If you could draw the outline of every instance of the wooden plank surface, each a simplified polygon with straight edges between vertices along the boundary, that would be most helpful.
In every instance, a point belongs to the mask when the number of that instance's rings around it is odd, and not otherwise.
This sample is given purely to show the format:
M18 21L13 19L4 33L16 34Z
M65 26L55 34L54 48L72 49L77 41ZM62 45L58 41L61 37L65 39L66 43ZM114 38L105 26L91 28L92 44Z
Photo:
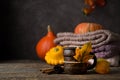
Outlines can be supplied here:
M1 60L0 67L0 80L120 80L120 67L111 67L110 73L108 74L100 75L102 74L97 74L92 70L90 71L86 74L78 75L62 74L52 74L50 75L42 73L40 70L46 68L52 68L53 66L48 65L44 62L42 62L38 60L39 61L35 60L37 61L25 60L26 61L21 60L23 61L6 61L2 62Z

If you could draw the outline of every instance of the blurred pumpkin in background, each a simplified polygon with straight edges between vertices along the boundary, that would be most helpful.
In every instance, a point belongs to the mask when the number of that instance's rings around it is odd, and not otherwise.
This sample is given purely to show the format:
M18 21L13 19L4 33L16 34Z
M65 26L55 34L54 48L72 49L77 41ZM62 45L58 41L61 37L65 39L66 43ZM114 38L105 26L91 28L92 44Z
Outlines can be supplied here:
M47 52L47 50L48 52L50 48L51 50L51 48L56 46L55 42L54 44L54 38L55 40L56 36L52 30L51 29L50 25L48 25L48 33L39 40L36 46L36 52L39 58L44 61L45 60L45 56Z
M84 23L80 23L75 27L74 32L74 33L79 34L83 34L89 32L95 31L98 30L103 29L103 26L99 24L95 23L83 22Z

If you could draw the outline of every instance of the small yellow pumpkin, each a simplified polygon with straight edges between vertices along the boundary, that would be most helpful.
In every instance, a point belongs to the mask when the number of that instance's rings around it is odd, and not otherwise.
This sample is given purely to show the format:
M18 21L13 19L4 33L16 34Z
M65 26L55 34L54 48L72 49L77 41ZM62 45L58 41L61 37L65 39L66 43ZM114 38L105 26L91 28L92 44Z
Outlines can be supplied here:
M45 60L48 64L53 65L63 64L64 62L63 49L63 47L58 45L57 46L52 48L46 53Z

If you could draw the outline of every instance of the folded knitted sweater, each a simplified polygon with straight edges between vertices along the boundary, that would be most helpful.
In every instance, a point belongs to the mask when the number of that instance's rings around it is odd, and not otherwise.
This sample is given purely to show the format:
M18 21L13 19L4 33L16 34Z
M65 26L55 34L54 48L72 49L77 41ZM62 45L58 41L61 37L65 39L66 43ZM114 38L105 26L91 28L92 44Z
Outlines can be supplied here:
M113 44L115 45L111 44L106 44L108 45L103 45L99 47L92 49L92 53L94 53L95 54L97 58L109 58L117 55L120 54L120 46Z
M99 47L103 45L107 44L113 41L120 41L120 35L112 32L108 30L97 30L93 32L89 32L84 34L77 34L70 32L63 32L57 33L57 37L54 41L54 43L64 46L71 47L75 47L79 46L79 47L86 43L87 42L91 41L92 43L92 47L94 48Z

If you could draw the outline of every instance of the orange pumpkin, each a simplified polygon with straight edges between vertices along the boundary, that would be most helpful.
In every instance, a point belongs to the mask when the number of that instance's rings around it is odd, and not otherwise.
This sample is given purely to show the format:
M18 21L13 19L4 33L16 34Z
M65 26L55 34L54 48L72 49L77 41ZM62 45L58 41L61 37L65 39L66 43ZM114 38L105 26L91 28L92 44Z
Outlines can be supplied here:
M47 51L49 51L50 48L51 50L51 48L56 46L55 42L54 44L54 38L55 40L56 36L51 29L49 25L48 26L48 33L43 37L39 40L36 46L36 50L38 57L42 60L46 60L44 59Z
M74 32L74 33L79 34L83 34L89 32L95 31L98 30L103 29L103 26L99 24L95 23L92 23L84 22L79 24L75 27Z

